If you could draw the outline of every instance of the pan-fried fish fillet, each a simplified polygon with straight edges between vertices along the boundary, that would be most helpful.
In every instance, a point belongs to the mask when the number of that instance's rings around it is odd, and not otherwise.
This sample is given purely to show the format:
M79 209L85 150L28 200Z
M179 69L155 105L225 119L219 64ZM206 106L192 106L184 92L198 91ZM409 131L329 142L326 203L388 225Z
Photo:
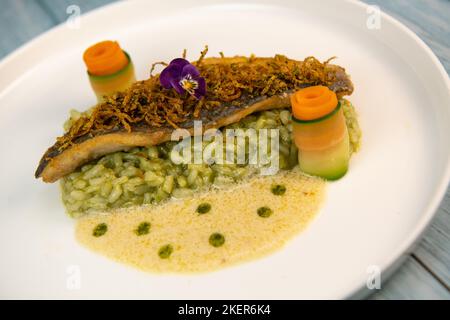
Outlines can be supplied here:
M129 149L133 147L156 145L170 140L171 134L176 127L186 128L193 135L193 120L202 120L204 129L219 128L238 121L251 113L271 109L290 107L289 96L294 90L313 85L326 85L340 97L352 94L353 84L343 68L326 62L322 64L313 58L308 58L303 61L295 61L282 56L276 56L272 58L239 57L229 58L205 58L197 66L207 84L208 92L201 104L185 98L177 108L178 116L166 111L164 107L172 101L179 102L170 90L160 87L158 74L145 81L135 83L126 93L119 93L113 102L98 104L94 109L97 114L112 109L111 105L122 114L121 122L113 127L106 127L103 120L102 126L95 127L97 119L93 119L88 131L78 135L68 132L49 148L42 158L35 174L36 178L42 177L44 182L53 182L72 172L85 163L109 153ZM124 105L130 101L139 101L140 111L145 113L136 122L125 120L137 117L135 108ZM231 92L229 98L216 99L223 96L217 94L219 84ZM144 115L158 115L162 121L153 123L143 120ZM222 74L228 83L223 84L219 78ZM164 111L150 109L156 106ZM89 124L89 117L83 121ZM180 115L186 116L180 121ZM245 78L251 73L249 80ZM171 121L171 117L179 122ZM207 107L200 108L203 104Z

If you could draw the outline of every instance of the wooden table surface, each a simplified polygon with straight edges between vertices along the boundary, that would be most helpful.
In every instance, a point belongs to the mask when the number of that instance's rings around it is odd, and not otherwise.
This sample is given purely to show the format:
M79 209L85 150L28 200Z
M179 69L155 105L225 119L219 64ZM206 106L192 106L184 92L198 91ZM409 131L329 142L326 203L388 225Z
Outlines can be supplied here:
M370 296L371 299L450 299L450 188L449 188L436 216L419 245L390 279L382 283L382 288ZM56 25L66 21L68 17L66 10L69 5L78 5L83 13L116 0L0 0L0 59L34 37ZM450 71L450 0L366 0L365 2L376 5L402 22L420 36L431 48L439 58L448 72Z

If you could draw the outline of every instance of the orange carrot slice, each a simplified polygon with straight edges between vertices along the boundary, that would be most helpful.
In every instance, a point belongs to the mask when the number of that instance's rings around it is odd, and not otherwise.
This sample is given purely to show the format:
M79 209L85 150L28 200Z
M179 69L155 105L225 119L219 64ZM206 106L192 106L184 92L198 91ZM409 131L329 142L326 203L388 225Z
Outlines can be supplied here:
M110 75L115 73L121 70L128 65L129 61L126 55L120 47L118 43L114 41L104 41L96 44L90 47L84 52L83 59L88 69L88 71L91 75L100 76Z
M338 102L336 94L325 86L313 86L298 91L291 96L291 104L294 117L300 120L314 120L322 117L333 111L336 107Z

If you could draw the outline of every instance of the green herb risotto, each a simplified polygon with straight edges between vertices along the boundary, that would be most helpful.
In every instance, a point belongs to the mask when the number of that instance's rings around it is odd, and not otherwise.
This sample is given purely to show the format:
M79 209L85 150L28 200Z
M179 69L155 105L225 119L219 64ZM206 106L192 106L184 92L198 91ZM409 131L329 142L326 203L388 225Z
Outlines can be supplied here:
M175 143L169 142L163 144L146 148L134 148L126 152L118 152L104 156L90 163L83 166L61 180L62 197L68 213L71 217L79 217L87 213L109 210L115 208L122 208L157 203L170 198L184 198L190 196L197 191L205 190L211 187L220 187L229 185L259 173L260 169L257 165L243 164L176 164L172 162L169 155ZM279 166L281 170L292 169L297 163L297 149L292 140L291 112L287 109L265 111L247 116L239 122L225 127L233 129L241 128L266 129L279 129ZM354 108L346 99L341 101L348 126L352 152L358 150L361 133L358 125ZM250 147L246 139L246 158ZM203 141L203 148L207 147L210 142ZM237 153L235 147L231 152Z

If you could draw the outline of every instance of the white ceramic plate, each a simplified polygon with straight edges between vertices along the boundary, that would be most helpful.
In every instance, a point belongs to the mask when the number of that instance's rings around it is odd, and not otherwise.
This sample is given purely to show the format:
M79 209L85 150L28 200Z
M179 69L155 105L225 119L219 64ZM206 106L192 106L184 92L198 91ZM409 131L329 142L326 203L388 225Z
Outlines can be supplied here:
M234 4L225 1L193 0L159 2L155 0L114 4L83 16L78 30L63 25L45 34L6 58L0 65L0 260L0 296L4 298L213 298L274 298L342 298L352 296L365 286L368 266L377 266L383 271L382 280L421 234L433 215L443 195L450 177L450 108L449 79L439 61L422 41L398 22L383 14L380 29L369 29L366 23L370 13L364 4L348 1L256 1ZM209 44L211 55L223 51L228 55L254 53L259 56L271 56L278 52L299 60L311 54L323 60L337 55L336 63L346 67L356 85L351 100L357 107L363 132L362 150L352 159L350 172L344 179L330 185L325 206L308 230L289 243L284 250L263 259L207 274L194 276L155 275L142 273L90 252L75 243L72 220L65 216L57 184L45 184L34 179L33 174L41 155L59 133L71 107L84 108L96 102L88 83L81 58L83 50L89 45L103 39L117 39L135 60L139 79L147 77L150 63L179 57L184 47L188 49L188 58L195 59L205 44ZM79 271L81 282L80 289L71 290L71 276L77 276Z

